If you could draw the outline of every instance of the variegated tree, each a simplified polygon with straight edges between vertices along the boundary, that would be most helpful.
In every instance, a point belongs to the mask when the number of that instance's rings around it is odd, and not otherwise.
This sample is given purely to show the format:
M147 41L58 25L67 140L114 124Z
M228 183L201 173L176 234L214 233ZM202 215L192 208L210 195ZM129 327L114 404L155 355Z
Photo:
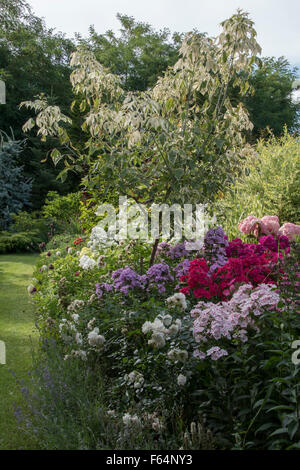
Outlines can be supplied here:
M261 50L256 40L256 32L247 13L238 10L231 18L221 23L222 31L218 37L210 38L204 35L190 33L185 38L180 50L180 59L174 66L169 68L152 89L137 93L125 93L118 77L112 74L99 63L90 51L80 48L72 55L71 62L73 69L71 80L75 96L74 102L84 114L83 128L88 134L85 153L80 152L73 146L68 131L72 119L61 113L57 106L48 106L44 98L33 102L21 103L26 107L35 109L37 117L28 121L24 127L25 131L36 125L43 140L49 136L57 136L67 152L55 148L51 154L55 164L63 158L65 165L61 178L70 170L78 171L84 165L88 165L89 170L84 182L88 188L104 184L106 191L117 190L120 195L125 195L145 204L158 203L203 203L211 201L222 187L238 161L240 151L243 146L245 133L251 131L252 125L242 104L233 104L229 97L229 87L236 87L240 96L250 92L248 78Z

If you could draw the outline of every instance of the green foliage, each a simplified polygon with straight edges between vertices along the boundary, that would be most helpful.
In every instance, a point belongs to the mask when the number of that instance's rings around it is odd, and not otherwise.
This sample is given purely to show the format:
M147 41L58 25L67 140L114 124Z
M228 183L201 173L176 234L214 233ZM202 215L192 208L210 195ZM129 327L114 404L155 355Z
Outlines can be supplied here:
M250 152L245 158L242 168L237 176L236 180L215 204L217 216L226 233L233 237L240 235L237 228L239 222L250 214L259 217L266 215L278 215L281 224L287 222L300 223L300 197L299 193L300 179L300 141L298 137L292 137L285 132L284 136L277 138L273 137L267 141L260 141L257 146L256 152Z
M261 67L255 68L249 81L253 87L255 91L253 95L247 95L244 102L250 114L250 118L254 125L253 133L255 137L259 137L268 127L274 135L279 136L283 133L284 125L291 131L295 131L299 126L298 117L299 105L293 104L291 95L293 82L297 76L297 69L292 69L287 60L283 57L276 58L272 57L262 59Z
M6 82L6 104L1 106L0 121L0 128L8 134L12 128L17 139L23 139L22 125L25 119L29 118L29 114L25 109L19 110L19 103L43 92L49 97L50 102L54 103L58 100L62 108L67 108L72 101L71 88L69 82L70 69L68 65L68 59L71 52L74 48L72 41L65 38L63 34L48 30L43 20L34 15L28 3L22 0L0 0L0 78ZM55 178L62 168L54 168L51 162L44 160L55 144L53 140L43 144L33 136L29 136L17 164L24 165L24 175L33 179L31 203L34 210L40 209L47 192L51 190L58 190L61 194L78 187L78 178L69 178L68 184L64 186Z
M83 191L80 206L80 220L82 228L85 232L89 234L94 226L95 227L102 217L96 214L97 207L102 203L106 203L111 204L115 207L119 204L119 197L116 191L112 191L107 195L104 185L99 187L96 187L88 191Z
M165 28L157 32L148 24L135 21L135 19L126 15L117 14L117 17L121 24L120 33L117 37L110 29L104 34L98 34L91 26L89 38L85 41L93 52L100 63L109 68L111 72L119 76L125 89L133 91L143 91L153 86L157 80L169 66L174 65L178 58L178 51L182 37L179 33L174 33L170 42L170 34L169 30Z
M21 212L17 214L12 214L12 224L10 228L10 232L24 232L32 230L39 231L41 235L42 241L47 241L47 236L49 229L49 222L41 217L40 213L36 212L30 212L32 213L25 212Z
M37 212L27 213L29 212L21 212L17 214L11 214L11 224L7 232L4 231L0 232L0 253L21 252L32 251L36 252L39 251L39 244L43 243L45 244L51 236L53 231L55 232L52 222L44 218Z
M42 209L42 213L45 218L51 219L57 224L59 229L68 232L76 233L80 231L79 220L80 213L80 209L81 193L71 193L65 196L60 195L54 191L50 191L47 195L46 199L45 204Z
M247 79L260 48L255 38L256 33L246 13L240 11L222 24L224 29L218 38L212 39L200 34L187 35L181 47L179 60L152 89L144 93L124 93L120 77L112 74L98 62L92 53L81 47L72 56L71 65L75 67L70 77L77 100L85 113L84 130L89 132L88 153L82 154L79 148L75 156L68 131L72 121L55 106L49 106L45 99L22 103L28 108L34 109L39 117L28 120L23 129L29 130L36 124L43 139L49 136L57 136L63 144L69 144L71 152L67 155L57 149L53 151L52 157L55 164L64 159L65 165L61 177L65 178L68 171L88 166L89 172L83 182L89 190L104 186L106 195L114 192L131 197L140 202L163 202L167 203L182 202L188 197L190 202L206 202L212 199L230 172L232 163L236 161L243 142L243 134L252 128L243 105L233 106L228 93L229 84L233 81L241 96L246 93L248 86ZM198 99L202 94L204 104L199 105Z
M18 166L16 163L16 157L23 151L22 142L11 139L0 133L1 142L0 143L0 229L7 229L11 221L11 213L16 213L20 211L25 207L30 205L29 199L31 191L32 183L30 180L26 180L23 174L23 167Z
M100 219L95 213L96 207L96 202L94 198L90 198L90 199L81 202L80 218L82 226L89 234L91 232L92 228L96 226ZM100 203L99 199L97 200L98 204Z
M148 24L137 21L128 16L117 14L122 27L119 36L108 30L105 34L98 34L91 26L88 38L82 38L78 34L75 42L47 28L43 20L34 15L28 3L23 0L0 0L0 78L6 82L7 94L7 104L1 108L0 127L6 132L13 128L17 139L22 139L21 125L31 116L26 108L18 109L18 104L44 93L50 106L59 105L65 114L74 98L69 81L71 70L69 63L70 54L75 48L75 43L83 45L95 53L96 58L114 74L118 76L125 91L143 91L151 89L159 77L168 72L168 67L173 67L179 56L179 50L183 35L177 33L171 38L167 28L157 32ZM34 177L31 200L33 210L40 209L48 190L57 191L61 194L77 190L81 178L88 175L89 167L89 159L108 153L110 148L85 148L88 139L88 131L82 129L86 108L83 96L76 96L76 101L70 113L72 123L68 130L68 143L71 149L66 153L65 141L59 146L56 138L49 139L45 142L40 142L35 136L30 136L19 163L23 165L25 177ZM254 97L249 93L251 88L244 87L245 99L239 96L239 91L234 76L229 80L227 90L231 102L234 106L242 100L250 112L250 117L255 126L255 138L259 133L261 128L268 126L273 129L275 134L280 134L284 123L290 128L296 129L296 109L288 95L295 72L290 70L286 59L263 59L263 68L252 70L248 81L256 90ZM197 158L203 160L202 165L211 171L210 162L220 150L208 148L205 157L201 151ZM206 106L204 79L201 90L195 91L197 105L203 110ZM53 167L48 157L55 146L62 156L59 162L56 155L57 166ZM64 169L65 163L69 163L70 154L77 161L71 163L76 174L69 168ZM179 175L184 168L180 166L182 162L177 159ZM203 148L195 139L194 145L198 150ZM59 173L64 179L64 183L55 179ZM203 63L205 63L205 41L203 41ZM154 151L160 152L159 144L155 143ZM221 77L214 70L217 83ZM149 148L153 148L153 141L149 140ZM206 36L197 31L198 38ZM224 54L224 62L231 59ZM101 185L105 187L105 180L101 179ZM178 152L184 154L182 145ZM140 154L133 158L138 162ZM218 145L222 145L222 140L218 139ZM185 154L182 159L184 164L186 160ZM167 106L171 106L171 99ZM136 132L134 138L139 137Z
M32 210L41 210L47 195L48 191L55 191L62 195L65 195L78 190L79 182L79 178L77 175L71 174L67 181L63 183L59 180L57 178L58 173L63 170L63 162L54 167L52 161L46 156L49 156L51 149L58 143L53 139L46 143L41 142L36 136L30 136L24 148L24 151L22 155L22 163L24 166L24 174L33 178L34 180L32 185L31 206Z
M38 230L32 230L30 231L14 233L4 231L0 232L0 253L13 253L30 251L31 252L38 251L38 244L41 240L40 234Z
M165 429L161 432L154 432L151 426L151 421L145 412L143 426L135 425L125 427L121 415L109 407L105 391L105 378L100 375L98 370L84 369L78 361L72 362L63 360L63 352L51 339L43 342L42 347L38 352L34 352L34 361L30 380L19 384L26 399L28 406L18 407L17 411L20 430L26 435L31 434L33 428L38 436L39 448L47 450L163 450L182 448L207 450L215 448L211 432L207 430L203 424L199 422L195 433L194 426L190 426L189 433L183 434L181 427L181 418L179 412L173 429Z
M48 251L50 250L56 252L60 251L63 255L64 254L66 253L68 248L70 247L74 247L73 241L77 238L83 235L79 233L76 234L64 233L62 234L58 234L53 236L46 245L45 250Z
M56 249L65 248L68 242L71 247L73 239L80 236L77 231L79 224L72 220L78 215L79 202L80 196L76 194L61 200L56 193L50 193L48 203L45 207L46 214L43 215L38 212L21 212L18 214L11 214L12 222L8 231L4 231L0 232L0 253L4 253L30 251L38 251L47 244L48 249ZM61 235L55 235L60 232L65 232Z
M43 20L33 15L31 8L28 3L22 0L12 0L14 1L0 0L0 14L0 76L6 82L7 94L6 106L1 107L0 128L9 133L10 126L18 132L17 137L21 138L20 129L27 112L18 110L19 102L43 91L49 96L58 97L62 105L66 105L71 99L71 91L68 82L69 68L67 64L69 55L74 47L71 40L67 39L60 33L55 33L51 30L47 29Z

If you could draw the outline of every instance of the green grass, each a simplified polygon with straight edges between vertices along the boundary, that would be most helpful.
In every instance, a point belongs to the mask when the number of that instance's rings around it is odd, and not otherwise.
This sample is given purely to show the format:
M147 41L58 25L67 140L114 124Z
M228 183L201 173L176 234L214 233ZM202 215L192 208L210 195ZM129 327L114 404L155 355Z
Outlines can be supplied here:
M6 346L6 365L0 364L0 449L31 449L36 448L36 444L23 435L17 428L17 424L13 413L14 409L14 403L22 403L22 398L16 380L11 371L14 371L19 379L26 378L31 362L31 346L37 339L37 332L35 331L33 310L27 290L38 255L28 254L20 255L12 254L10 255L0 255L0 340L4 341Z

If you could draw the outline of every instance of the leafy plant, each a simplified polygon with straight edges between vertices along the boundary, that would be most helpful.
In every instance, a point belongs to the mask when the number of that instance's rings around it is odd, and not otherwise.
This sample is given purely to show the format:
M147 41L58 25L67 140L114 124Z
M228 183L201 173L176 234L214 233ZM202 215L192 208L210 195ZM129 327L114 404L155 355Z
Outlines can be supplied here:
M31 180L27 179L27 181L23 175L23 167L18 165L16 161L17 158L22 151L23 142L19 141L16 141L2 133L0 133L1 142L0 143L0 229L7 229L12 220L10 214L20 212L25 207L30 205L30 201L29 203L32 184Z
M298 137L294 137L285 132L284 136L279 138L273 137L266 141L261 140L257 146L256 152L251 152L246 155L242 167L236 175L235 182L228 187L216 202L215 206L218 219L230 237L235 237L240 235L237 228L240 221L251 214L257 217L261 217L267 214L272 215L278 215L281 224L288 221L297 224L300 220L300 199L298 190L300 182L300 141ZM229 212L231 217L226 217Z
M253 25L247 14L240 10L222 24L223 30L217 39L212 39L200 34L187 35L181 46L179 61L164 74L153 88L143 93L127 93L123 90L120 78L112 74L99 63L91 52L82 47L72 55L71 64L74 68L71 77L72 87L76 97L73 106L78 102L86 117L82 128L90 134L85 153L73 148L68 132L72 122L57 106L49 106L44 97L33 102L25 102L20 105L37 112L36 119L31 118L24 126L24 130L29 130L36 125L43 140L50 136L58 137L61 143L69 146L69 152L62 152L58 149L53 149L52 158L55 164L64 159L65 168L60 174L63 179L70 170L79 171L87 164L89 171L83 182L87 188L105 187L104 195L117 191L119 195L126 195L140 203L150 204L154 202L171 204L185 202L194 203L211 201L224 184L232 165L237 159L242 146L244 133L253 128L241 103L233 107L229 93L229 86L232 82L241 96L249 90L248 78L260 50ZM157 239L153 248L152 264L157 246Z
M72 232L76 233L80 232L80 226L79 222L80 210L81 193L71 193L65 196L62 196L55 191L50 191L47 195L42 211L43 216L48 219L52 219L58 225L60 229L68 232Z
M30 251L34 252L38 250L38 245L41 241L40 234L38 230L32 230L30 231L13 233L4 231L0 232L0 253L10 253Z

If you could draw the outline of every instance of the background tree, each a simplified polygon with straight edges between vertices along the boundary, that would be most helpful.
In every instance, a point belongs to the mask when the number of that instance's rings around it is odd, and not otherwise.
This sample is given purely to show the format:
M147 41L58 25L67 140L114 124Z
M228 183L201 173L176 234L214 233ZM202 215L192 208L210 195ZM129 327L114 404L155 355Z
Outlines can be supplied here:
M62 34L46 28L44 21L35 16L25 0L0 0L0 78L6 81L7 93L7 105L1 106L0 127L8 133L13 129L16 137L21 140L24 136L20 127L31 115L26 108L19 109L18 104L42 93L47 99L48 104L54 106L59 103L62 112L67 113L72 101L71 123L68 127L68 139L59 144L60 155L64 155L72 149L73 158L77 159L77 174L68 170L62 175L70 177L62 183L55 178L64 170L66 158L56 159L57 166L54 168L48 157L53 148L59 146L55 136L42 143L30 133L20 163L24 165L24 173L34 179L31 201L34 209L40 208L48 191L53 190L63 194L77 190L82 176L86 176L88 171L87 159L92 158L95 152L86 146L89 139L88 132L82 129L85 115L91 107L79 93L74 98L69 79L71 68L68 63L70 54L75 48L75 41L94 53L98 60L109 72L118 77L123 91L146 91L151 89L158 79L178 61L182 34L175 33L172 37L167 28L157 32L148 24L140 22L127 15L117 15L122 27L118 35L109 30L104 34L98 34L91 26L88 38L81 38L79 34L76 41L69 40ZM230 81L226 91L232 105L236 107L241 100L250 112L250 117L254 124L254 131L251 141L255 140L268 125L275 134L280 134L285 123L290 130L297 130L297 106L290 97L291 86L295 73L284 58L276 59L263 59L262 68L254 67L248 80L255 92L254 96L249 94L250 87L241 99L239 87L234 85L235 77ZM194 111L201 114L207 97L202 89L193 89L193 98L196 105ZM200 46L205 48L204 34L194 31L198 38L204 38ZM220 79L219 75L215 74L216 81Z
M25 109L19 110L19 104L22 100L30 98L43 92L49 97L50 102L59 102L62 109L68 109L72 99L72 93L69 81L70 68L69 63L69 56L75 46L71 40L66 38L60 33L54 33L52 29L47 29L43 21L34 15L29 5L24 0L0 0L0 78L6 82L6 105L1 105L0 120L0 128L9 135L12 129L16 139L23 139L22 125L29 116ZM31 199L33 209L40 208L49 189L65 193L78 186L78 178L70 178L64 186L55 178L59 172L49 161L42 163L54 142L43 144L34 136L28 136L24 150L18 157L18 163L24 165L24 175L33 178L33 187Z
M82 40L78 34L78 38L81 43L88 44L101 64L109 68L111 72L119 76L125 90L138 90L142 91L147 89L155 84L157 80L169 66L172 66L178 59L179 48L184 34L175 33L171 36L170 31L166 28L156 32L149 24L137 21L132 17L125 15L117 14L117 17L121 24L120 33L118 37L111 29L104 34L99 34L95 31L94 27L90 27L90 33L87 40Z
M23 172L23 167L18 166L16 162L17 158L23 150L22 142L11 139L1 133L0 150L0 229L6 230L12 220L10 214L20 212L21 210L30 206L30 197L32 184L31 181L25 178Z
M264 129L268 127L272 130L273 134L278 136L283 134L285 124L289 130L295 130L299 127L298 122L297 110L300 106L293 102L291 94L294 80L297 76L297 72L296 68L292 68L287 60L283 57L276 58L274 57L267 57L262 59L262 63L261 67L256 67L253 71L249 81L253 87L255 92L253 95L247 95L244 102L250 114L250 118L254 124L253 137L259 137Z

